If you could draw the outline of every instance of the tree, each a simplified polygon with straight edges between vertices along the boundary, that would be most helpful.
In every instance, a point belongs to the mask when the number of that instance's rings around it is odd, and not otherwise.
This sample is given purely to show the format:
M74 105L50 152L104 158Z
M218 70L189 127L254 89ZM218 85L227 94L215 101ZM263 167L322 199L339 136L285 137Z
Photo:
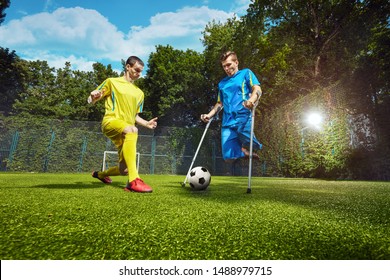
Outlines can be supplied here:
M4 10L8 8L10 5L10 0L0 0L0 26L2 22L3 22L6 15L4 12Z
M9 51L9 49L4 49L0 47L0 112L2 112L6 115L10 114L12 110L12 106L15 100L23 90L23 78L24 76L20 66L21 61L14 51Z
M240 22L235 18L231 18L225 24L213 21L206 25L205 29L203 33L203 39L202 41L205 48L204 53L206 63L206 67L211 87L212 87L215 93L217 85L220 80L225 74L221 66L220 57L225 51L232 50L237 51L234 47L234 43Z
M145 100L145 111L151 115L158 116L160 125L176 126L194 126L199 117L200 113L206 110L211 98L206 86L204 57L200 54L191 50L183 51L174 49L170 46L160 46L156 46L156 51L150 55L148 62L149 68L145 78L142 82L146 97Z
M66 63L64 68L57 69L50 67L46 61L25 61L21 67L26 74L23 86L24 90L14 104L15 111L20 114L38 116L56 119L83 120L101 120L104 110L104 105L102 101L93 106L87 105L86 101L89 93L108 77L118 77L117 73L113 71L110 65L106 67L99 63L93 64L94 72L73 71L69 62Z
M317 1L297 1L283 0L279 1L261 0L256 0L251 4L246 17L250 19L257 18L265 19L267 23L267 33L276 52L288 45L290 51L287 55L289 67L281 72L285 80L291 84L290 92L295 92L306 94L320 85L324 86L349 75L354 67L354 60L364 46L370 29L378 22L388 20L388 1L383 0L349 1L344 0L332 1L323 0Z
M26 73L25 90L19 97L14 104L14 108L17 113L22 113L34 115L37 114L45 116L51 115L47 112L53 112L55 104L51 104L48 99L52 96L52 90L55 83L54 68L51 68L46 61L24 61L23 65Z

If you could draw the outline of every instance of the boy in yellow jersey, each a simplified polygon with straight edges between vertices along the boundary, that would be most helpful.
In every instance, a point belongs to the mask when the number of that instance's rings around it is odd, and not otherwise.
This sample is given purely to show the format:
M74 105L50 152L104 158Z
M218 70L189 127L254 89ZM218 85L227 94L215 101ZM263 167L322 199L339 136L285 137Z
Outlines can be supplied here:
M144 67L143 61L139 58L135 56L131 56L126 60L125 72L123 76L118 78L108 78L95 90L91 92L87 102L94 103L102 99L105 101L105 114L102 121L102 130L105 136L112 140L118 150L119 160L118 166L111 167L104 171L93 171L92 176L107 184L112 182L109 176L128 175L129 180L124 190L138 192L152 192L152 188L146 184L140 179L136 166L136 148L138 136L138 130L136 124L141 125L150 129L155 129L157 126L157 117L147 121L142 118L137 114L142 112L144 100L144 92L135 85L134 81L140 77Z

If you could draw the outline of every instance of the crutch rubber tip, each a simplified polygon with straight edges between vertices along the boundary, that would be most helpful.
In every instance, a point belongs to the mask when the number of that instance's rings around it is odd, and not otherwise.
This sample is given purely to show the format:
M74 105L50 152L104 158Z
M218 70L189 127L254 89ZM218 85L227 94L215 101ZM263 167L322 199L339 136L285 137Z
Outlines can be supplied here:
M185 183L181 183L181 186L184 187L185 187Z
M251 189L248 188L247 191L248 195L249 194L251 193Z

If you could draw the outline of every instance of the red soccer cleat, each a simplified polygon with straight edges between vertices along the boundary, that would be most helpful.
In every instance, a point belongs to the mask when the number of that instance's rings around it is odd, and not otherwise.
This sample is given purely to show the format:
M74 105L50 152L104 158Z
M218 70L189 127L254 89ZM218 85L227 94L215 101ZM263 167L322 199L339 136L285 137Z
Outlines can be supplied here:
M150 193L152 192L152 188L143 182L140 178L136 178L136 179L129 183L129 181L124 189L124 190L128 192L135 192L146 193Z
M95 171L92 173L92 177L99 179L101 181L106 184L111 184L112 182L111 178L109 177L99 178L98 173L98 171Z

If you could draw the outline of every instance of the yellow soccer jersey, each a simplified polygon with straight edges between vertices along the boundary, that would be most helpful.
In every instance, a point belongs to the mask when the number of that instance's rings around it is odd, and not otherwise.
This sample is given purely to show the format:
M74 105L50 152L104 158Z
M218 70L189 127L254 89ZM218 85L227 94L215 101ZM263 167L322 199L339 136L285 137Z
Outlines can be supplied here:
M135 118L138 113L142 112L144 99L144 95L143 91L132 83L129 83L123 76L116 78L108 78L97 88L104 92L103 97L105 100L105 114L104 119L114 118L123 120L127 122L131 125L135 125Z

